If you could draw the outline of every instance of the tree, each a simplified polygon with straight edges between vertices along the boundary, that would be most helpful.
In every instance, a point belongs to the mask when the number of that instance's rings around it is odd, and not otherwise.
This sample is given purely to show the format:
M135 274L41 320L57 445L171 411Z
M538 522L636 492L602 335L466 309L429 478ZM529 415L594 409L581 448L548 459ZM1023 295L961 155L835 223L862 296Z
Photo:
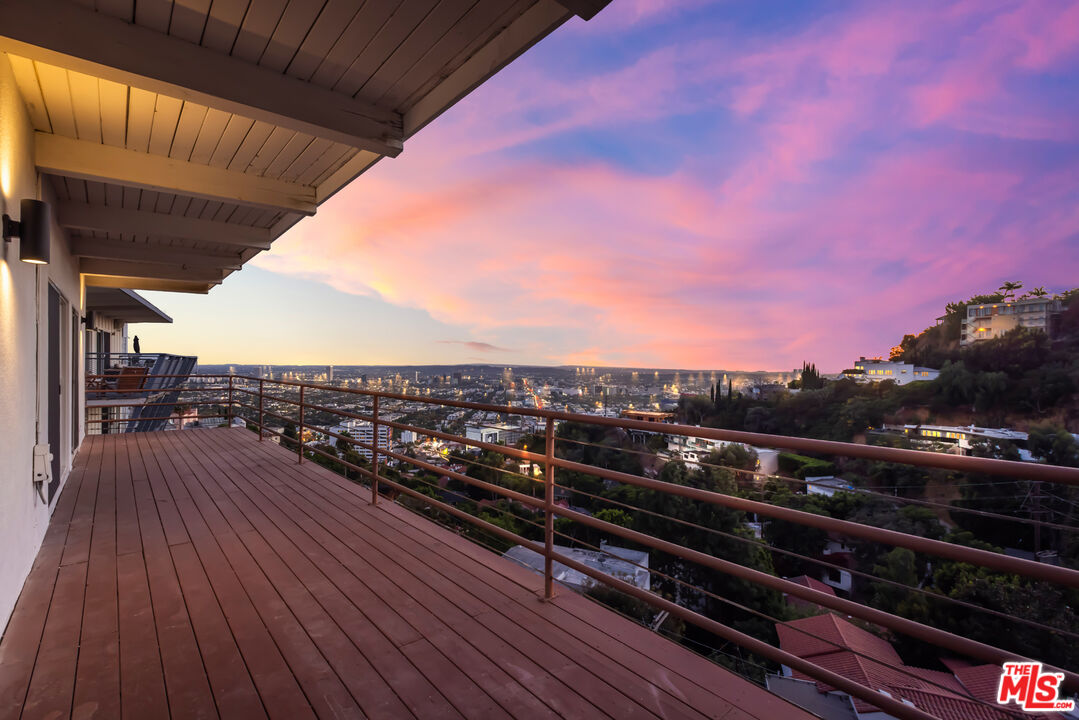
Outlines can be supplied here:
M283 437L281 439L281 446L291 450L297 450L297 441L298 435L296 426L291 422L286 422L283 431Z
M595 513L595 519L603 521L623 527L630 528L633 526L633 517L628 513L623 510L616 508L605 508Z
M1069 432L1063 428L1054 426L1050 423L1030 428L1028 439L1028 448L1032 455L1043 460L1048 464L1071 467L1079 467L1079 441Z
M1023 283L1018 281L1007 281L998 289L1002 292L1004 300L1007 300L1010 296L1013 300L1015 292L1023 287Z
M886 583L872 583L873 594L870 603L872 607L913 620L924 621L928 613L928 604L924 596L907 589L918 587L920 583L919 570L915 553L908 549L897 547L880 557L879 564L873 565L873 575L885 580L896 582L907 587L899 587Z
M801 374L796 386L804 390L820 389L824 386L824 382L819 373L814 363L804 362Z

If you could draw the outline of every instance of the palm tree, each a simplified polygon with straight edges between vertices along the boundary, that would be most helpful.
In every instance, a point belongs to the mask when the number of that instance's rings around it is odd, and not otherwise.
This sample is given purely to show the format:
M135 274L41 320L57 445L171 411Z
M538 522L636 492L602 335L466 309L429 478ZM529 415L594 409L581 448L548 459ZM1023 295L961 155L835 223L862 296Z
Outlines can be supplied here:
M1035 288L1027 293L1031 296L1036 297L1044 297L1048 295L1048 291L1043 287L1040 286Z
M1016 281L1006 281L999 289L1002 293L1006 301L1010 295L1014 300L1014 295L1015 291L1023 287L1023 283Z

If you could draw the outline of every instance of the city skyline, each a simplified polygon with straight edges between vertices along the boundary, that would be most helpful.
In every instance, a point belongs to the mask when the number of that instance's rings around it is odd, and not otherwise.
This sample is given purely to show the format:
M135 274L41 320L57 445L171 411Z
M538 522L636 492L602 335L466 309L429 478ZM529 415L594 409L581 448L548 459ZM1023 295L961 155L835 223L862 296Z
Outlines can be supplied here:
M769 6L615 3L590 24L573 21L431 125L400 158L380 163L206 297L151 293L152 300L176 320L173 326L136 326L145 349L197 354L206 362L301 364L538 364L783 370L809 361L835 373L860 356L884 354L904 335L931 325L947 303L1016 279L1061 291L1079 274L1076 228L1079 91L1067 78L1079 66L1079 4L911 3L899 7L792 3Z

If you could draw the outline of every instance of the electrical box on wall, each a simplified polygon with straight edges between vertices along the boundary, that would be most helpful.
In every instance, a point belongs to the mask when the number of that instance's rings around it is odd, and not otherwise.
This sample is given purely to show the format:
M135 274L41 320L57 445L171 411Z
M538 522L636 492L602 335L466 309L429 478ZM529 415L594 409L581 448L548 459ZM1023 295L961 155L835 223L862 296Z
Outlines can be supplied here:
M33 450L33 482L36 484L43 484L47 485L51 480L52 455L49 444L36 444Z

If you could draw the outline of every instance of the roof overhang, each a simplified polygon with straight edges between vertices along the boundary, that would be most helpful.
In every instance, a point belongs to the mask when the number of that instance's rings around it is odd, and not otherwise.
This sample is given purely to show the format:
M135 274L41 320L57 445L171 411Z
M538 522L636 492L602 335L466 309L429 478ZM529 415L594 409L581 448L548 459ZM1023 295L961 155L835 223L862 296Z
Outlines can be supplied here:
M91 285L205 293L380 159L398 155L409 138L570 17L593 17L610 0L422 0L422 8L389 0L325 3L315 0L189 4L155 3L97 3L97 10L69 0L4 0L0 5L0 51L6 52L35 130L34 155L38 169L49 176L59 202L55 212Z
M122 288L87 286L86 291L86 309L128 323L172 323L172 318L134 291Z

